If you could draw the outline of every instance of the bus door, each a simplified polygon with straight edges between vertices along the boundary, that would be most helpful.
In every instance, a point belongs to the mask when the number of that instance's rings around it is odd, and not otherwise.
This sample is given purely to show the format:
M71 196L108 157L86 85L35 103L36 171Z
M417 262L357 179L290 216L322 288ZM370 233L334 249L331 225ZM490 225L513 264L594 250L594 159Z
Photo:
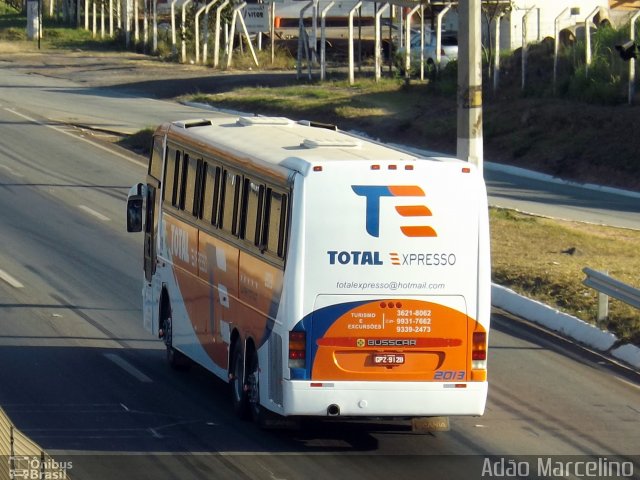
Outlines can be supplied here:
M158 326L156 317L158 313L153 307L156 301L159 297L159 280L155 275L157 263L157 250L158 216L160 196L158 193L158 185L147 184L146 189L146 211L144 229L144 272L145 280L143 290L143 318L144 328L154 334L157 330Z
M156 253L157 255L156 245L157 225L158 225L156 213L158 206L156 202L156 196L157 187L152 185L148 184L146 188L146 205L147 203L144 231L144 270L147 283L151 283L156 266Z
M164 141L162 136L155 136L151 156L145 195L146 208L144 228L144 270L145 280L143 290L143 323L146 330L156 334L158 329L158 309L154 307L159 299L161 284L156 274L157 260L157 246L161 196L160 191L160 181L163 163Z

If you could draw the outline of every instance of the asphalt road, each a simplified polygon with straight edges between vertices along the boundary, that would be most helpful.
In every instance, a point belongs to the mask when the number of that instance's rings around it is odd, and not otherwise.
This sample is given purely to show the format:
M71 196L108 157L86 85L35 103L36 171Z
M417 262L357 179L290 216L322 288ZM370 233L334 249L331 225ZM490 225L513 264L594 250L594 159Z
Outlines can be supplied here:
M451 432L423 435L412 433L405 422L312 422L301 430L265 432L234 417L225 384L199 368L177 373L164 365L162 344L144 332L141 325L142 237L124 233L124 200L130 186L144 177L144 166L127 153L108 151L83 137L79 130L48 124L44 110L33 110L11 93L4 70L0 88L0 277L0 404L17 426L61 461L73 461L73 479L308 478L481 478L485 459L515 458L527 460L566 455L634 462L635 476L640 475L640 376L513 318L494 312L490 359L490 391L486 415L480 418L453 418ZM108 100L94 105L108 123ZM23 86L29 79L12 78Z
M640 226L640 192L624 192L613 189L601 189L594 186L588 188L574 184L546 180L532 172L520 173L513 173L499 166L484 169L490 204L492 205L559 219L572 220L638 230Z

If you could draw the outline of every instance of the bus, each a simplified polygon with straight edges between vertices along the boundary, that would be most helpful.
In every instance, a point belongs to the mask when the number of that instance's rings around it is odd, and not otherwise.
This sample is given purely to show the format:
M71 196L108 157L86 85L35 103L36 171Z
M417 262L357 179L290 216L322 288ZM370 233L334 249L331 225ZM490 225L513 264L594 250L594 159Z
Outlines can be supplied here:
M265 116L224 116L166 123L155 130L146 181L132 186L127 199L127 230L144 233L143 327L165 343L169 364L176 366L195 362L229 384L234 411L240 416L260 422L267 418L320 416L408 418L483 414L487 395L487 353L490 318L490 261L487 193L482 174L472 164L443 156L423 157L317 123Z

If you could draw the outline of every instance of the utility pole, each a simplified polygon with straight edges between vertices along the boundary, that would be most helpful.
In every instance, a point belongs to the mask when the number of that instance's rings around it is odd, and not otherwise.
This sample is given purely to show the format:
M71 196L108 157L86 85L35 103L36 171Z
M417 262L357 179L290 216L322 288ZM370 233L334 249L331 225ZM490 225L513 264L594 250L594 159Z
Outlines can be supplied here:
M457 118L457 157L474 164L482 171L483 163L483 128L482 105L482 75L481 52L481 0L461 0L458 7L460 23L459 32L458 77Z

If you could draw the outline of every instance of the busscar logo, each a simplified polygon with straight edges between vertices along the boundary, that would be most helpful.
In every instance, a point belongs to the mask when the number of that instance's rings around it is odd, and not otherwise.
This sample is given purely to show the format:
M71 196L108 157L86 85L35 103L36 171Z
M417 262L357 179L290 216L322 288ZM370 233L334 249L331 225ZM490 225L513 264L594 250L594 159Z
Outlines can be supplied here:
M395 347L399 347L416 346L418 342L414 339L367 339L367 346L371 347L390 346Z
M365 339L359 338L358 340L357 338L356 345L357 347L361 348L365 347L366 344Z
M351 185L355 194L366 198L366 230L372 237L379 237L380 231L380 206L382 197L425 197L425 193L421 187L413 185L399 186L383 186ZM427 217L432 217L432 212L426 205L420 204L412 204L410 205L396 205L395 210L401 216L406 218ZM436 237L438 233L429 225L405 226L399 227L403 234L408 237Z

